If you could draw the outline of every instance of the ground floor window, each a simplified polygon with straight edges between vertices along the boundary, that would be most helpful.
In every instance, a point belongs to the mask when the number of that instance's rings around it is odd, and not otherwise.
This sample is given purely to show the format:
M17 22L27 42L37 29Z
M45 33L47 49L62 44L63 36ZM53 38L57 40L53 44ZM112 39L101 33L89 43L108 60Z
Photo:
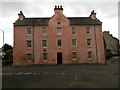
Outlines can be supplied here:
M43 60L47 60L48 58L48 57L47 53L43 53Z
M27 55L27 60L30 61L32 60L32 55L33 54L29 53Z
M92 58L92 52L90 51L88 51L88 57L89 59Z
M77 59L77 52L72 52L72 58L73 60Z

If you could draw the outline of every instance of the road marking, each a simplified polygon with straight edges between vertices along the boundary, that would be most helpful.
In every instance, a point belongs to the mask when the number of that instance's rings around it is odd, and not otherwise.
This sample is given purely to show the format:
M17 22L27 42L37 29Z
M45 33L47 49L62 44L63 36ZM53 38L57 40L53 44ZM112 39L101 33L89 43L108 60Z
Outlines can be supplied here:
M63 73L59 72L61 73L55 72L42 72L44 73L36 72L38 73L34 72L17 72L13 73L1 73L1 75L68 75L68 73L64 73L62 72Z
M74 86L73 85L77 79L78 77L76 73L75 74L75 78L70 85L70 86Z

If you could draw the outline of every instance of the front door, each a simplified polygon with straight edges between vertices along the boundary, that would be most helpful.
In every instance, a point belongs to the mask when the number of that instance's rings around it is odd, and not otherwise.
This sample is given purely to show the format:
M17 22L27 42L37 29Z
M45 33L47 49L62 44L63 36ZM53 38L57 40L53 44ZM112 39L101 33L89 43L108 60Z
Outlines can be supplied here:
M57 54L57 64L62 64L62 53L60 52L58 53Z

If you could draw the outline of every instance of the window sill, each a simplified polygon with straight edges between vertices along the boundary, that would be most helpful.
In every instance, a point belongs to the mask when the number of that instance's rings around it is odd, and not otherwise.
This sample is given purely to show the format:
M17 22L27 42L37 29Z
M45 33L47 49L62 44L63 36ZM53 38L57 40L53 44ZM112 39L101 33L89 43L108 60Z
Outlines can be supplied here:
M90 48L93 46L91 45L86 46L89 48Z
M27 47L27 49L32 49L32 47Z
M43 60L45 62L49 60Z
M33 62L30 60L26 61L29 62Z
M89 61L92 61L92 58L88 58Z
M43 36L47 36L49 34L42 34Z
M63 35L61 34L56 34L59 35Z
M48 48L46 47L41 47L44 48Z
M78 59L74 59L72 60L76 60Z
M63 47L59 47L57 48L61 48Z
M32 36L32 34L27 34L27 36Z
M71 47L76 48L78 46L73 46Z

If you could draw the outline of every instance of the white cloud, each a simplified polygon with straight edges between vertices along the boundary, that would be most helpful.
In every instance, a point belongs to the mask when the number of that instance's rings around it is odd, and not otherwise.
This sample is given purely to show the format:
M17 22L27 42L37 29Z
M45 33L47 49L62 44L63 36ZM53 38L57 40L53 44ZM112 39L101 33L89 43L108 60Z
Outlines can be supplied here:
M3 2L118 2L120 0L0 0Z
M111 34L113 34L113 36L118 37L118 21L117 23L118 17L118 0L83 0L28 0L20 0L22 1L16 0L2 0L2 3L0 3L0 11L2 11L2 13L0 13L0 17L2 14L2 18L0 18L0 29L3 29L5 32L5 42L11 45L13 45L13 23L17 20L18 16L17 14L22 10L25 16L28 17L52 17L54 13L54 6L57 5L63 5L64 10L63 12L66 17L88 17L93 9L97 14L97 18L101 20L103 23L103 31L105 30L110 31ZM1 40L2 42L2 34L0 31L0 46L2 46Z

